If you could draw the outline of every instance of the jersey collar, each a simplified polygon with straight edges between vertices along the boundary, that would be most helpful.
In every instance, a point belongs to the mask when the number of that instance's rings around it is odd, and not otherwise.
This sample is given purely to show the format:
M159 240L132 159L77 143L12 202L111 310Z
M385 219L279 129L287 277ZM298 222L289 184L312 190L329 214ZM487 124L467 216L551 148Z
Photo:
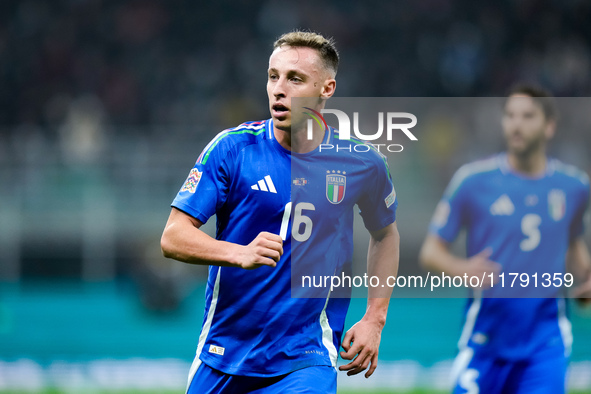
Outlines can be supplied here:
M539 179L550 176L554 173L555 169L555 164L554 160L548 157L547 158L545 171L541 175L537 176L529 176L521 173L514 170L509 163L507 154L508 153L504 152L499 154L497 158L499 165L500 170L504 175L511 174L520 178L526 179L530 179L534 180Z
M280 148L280 150L291 154L292 152L284 148L276 139L274 135L273 122L272 118L269 118L266 123L266 126L268 130L268 139L272 140L276 146ZM321 144L330 144L333 138L334 133L334 129L329 125L325 133L323 140ZM311 154L319 151L318 146L316 149L310 152L305 154Z

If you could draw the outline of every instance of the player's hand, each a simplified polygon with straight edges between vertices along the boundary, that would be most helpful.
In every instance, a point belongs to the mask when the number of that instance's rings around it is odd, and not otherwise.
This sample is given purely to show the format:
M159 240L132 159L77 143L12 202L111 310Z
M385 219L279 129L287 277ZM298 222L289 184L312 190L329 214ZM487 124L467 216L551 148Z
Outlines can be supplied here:
M492 254L492 248L487 248L468 259L468 263L466 264L464 273L468 275L468 277L475 276L482 280L484 274L484 280L481 284L480 288L484 289L488 289L499 280L499 274L501 271L501 265L489 259ZM492 272L492 282L490 275Z
M348 376L355 375L365 370L369 367L369 370L365 373L365 377L369 378L373 373L377 367L378 354L381 338L381 334L383 326L376 322L376 323L362 319L348 330L342 342L342 346L345 351L340 352L341 357L345 360L353 360L349 363L339 367L339 370L346 371Z
M572 297L576 299L580 306L588 307L591 306L591 278L590 278L581 284L574 288L572 293Z
M257 236L250 244L242 247L238 260L238 264L240 267L248 270L258 268L262 266L268 266L275 267L283 254L283 240L279 235L266 232L260 232Z

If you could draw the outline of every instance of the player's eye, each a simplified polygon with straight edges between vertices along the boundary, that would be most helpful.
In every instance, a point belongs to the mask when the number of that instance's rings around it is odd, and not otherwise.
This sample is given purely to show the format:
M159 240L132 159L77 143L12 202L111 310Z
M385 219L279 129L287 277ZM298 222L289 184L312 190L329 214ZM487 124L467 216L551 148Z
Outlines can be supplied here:
M273 74L270 74L269 76L269 80L276 80L278 78L277 75Z
M302 82L302 79L298 77L293 77L289 79L293 82Z

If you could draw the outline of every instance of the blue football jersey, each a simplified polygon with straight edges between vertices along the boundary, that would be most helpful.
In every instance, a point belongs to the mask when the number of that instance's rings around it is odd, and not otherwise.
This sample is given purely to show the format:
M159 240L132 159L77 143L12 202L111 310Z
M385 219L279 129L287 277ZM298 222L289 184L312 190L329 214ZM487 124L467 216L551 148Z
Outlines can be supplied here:
M284 241L284 254L275 268L265 267L249 270L233 267L210 266L206 294L206 308L193 371L201 361L214 368L228 374L256 376L276 376L309 366L320 365L335 366L348 305L348 299L328 298L328 291L321 297L292 297L292 272L293 244L299 245L310 263L305 267L329 267L321 272L346 267L351 263L353 207L358 204L368 230L380 229L394 222L397 203L386 163L381 155L374 151L359 154L345 147L360 143L353 140L342 141L335 139L334 130L329 127L322 143L343 146L339 152L319 151L298 155L285 150L274 138L272 120L249 122L222 132L205 147L172 205L204 223L215 214L217 220L216 239L247 245L262 231L280 234ZM306 268L302 272L314 274Z
M520 359L545 346L561 342L568 353L571 341L570 324L565 314L564 299L560 297L560 289L554 286L542 287L542 274L565 274L565 256L571 241L583 234L583 216L589 200L589 181L586 174L555 159L549 159L545 173L535 179L512 171L505 152L490 158L465 165L456 172L437 208L430 226L430 232L451 243L463 227L467 229L467 256L472 256L488 248L492 249L490 260L500 263L505 276L503 289L500 283L469 300L466 310L466 319L459 346L468 345L507 359ZM514 284L510 273L526 273L530 280L527 291L520 287L519 280ZM519 298L498 298L502 293L504 297L509 294ZM537 272L537 288L532 287ZM550 297L540 297L542 293Z

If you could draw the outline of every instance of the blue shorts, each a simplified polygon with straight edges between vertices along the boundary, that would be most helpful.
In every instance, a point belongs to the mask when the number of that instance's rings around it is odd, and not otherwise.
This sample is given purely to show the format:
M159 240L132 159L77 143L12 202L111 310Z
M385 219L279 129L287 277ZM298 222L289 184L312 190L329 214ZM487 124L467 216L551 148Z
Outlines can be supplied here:
M540 351L527 360L510 361L488 357L484 352L474 352L473 348L467 347L458 354L454 364L454 386L453 393L480 393L493 394L497 393L528 394L564 394L566 389L566 372L569 358L564 355L564 346L553 346Z
M335 368L326 366L315 366L303 368L284 375L273 377L256 377L229 375L201 363L197 369L186 393L191 394L238 393L262 394L269 393L336 394L337 372Z

